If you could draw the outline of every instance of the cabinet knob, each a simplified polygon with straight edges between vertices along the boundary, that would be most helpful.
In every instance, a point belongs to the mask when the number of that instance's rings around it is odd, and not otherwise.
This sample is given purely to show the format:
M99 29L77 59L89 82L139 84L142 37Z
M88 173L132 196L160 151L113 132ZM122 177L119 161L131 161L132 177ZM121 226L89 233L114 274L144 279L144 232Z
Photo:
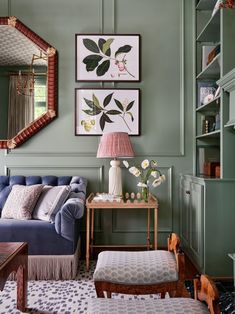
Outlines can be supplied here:
M188 190L186 190L186 194L190 194L190 191Z

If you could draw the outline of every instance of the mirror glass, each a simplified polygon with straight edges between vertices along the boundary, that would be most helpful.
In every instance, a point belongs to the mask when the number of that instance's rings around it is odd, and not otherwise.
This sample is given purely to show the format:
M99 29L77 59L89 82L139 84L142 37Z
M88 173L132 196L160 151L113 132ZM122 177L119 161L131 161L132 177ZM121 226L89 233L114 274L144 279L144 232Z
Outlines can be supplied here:
M0 18L0 115L0 148L13 148L21 144L45 125L49 123L56 115L56 76L57 54L55 48L52 47L36 34L24 25L24 24L14 17Z

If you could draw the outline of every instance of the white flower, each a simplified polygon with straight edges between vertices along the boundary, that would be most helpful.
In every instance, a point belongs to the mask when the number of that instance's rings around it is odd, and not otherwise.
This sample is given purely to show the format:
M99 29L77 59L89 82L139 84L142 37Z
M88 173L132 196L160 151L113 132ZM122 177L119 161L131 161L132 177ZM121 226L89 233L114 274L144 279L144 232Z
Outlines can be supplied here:
M143 169L147 169L145 168L149 167L149 161L150 160L146 159L142 161L141 166Z
M131 167L130 169L129 167L129 172L134 175L134 176L139 177L141 173L139 169L135 167Z
M151 176L154 176L152 177L157 178L157 171L151 171Z
M166 180L166 179L165 175L161 175L160 178L161 178L161 182L167 181Z
M144 182L140 182L136 185L139 187L147 187L147 184L143 183Z
M158 186L166 180L166 179L165 175L161 175L161 176L153 181L152 185L153 187L157 187Z
M123 163L126 168L129 168L129 165L128 161L124 160L123 159Z
M152 164L153 167L157 167L158 165L157 161L154 161L153 159Z
M159 186L162 182L161 182L160 178L155 179L152 183L152 186L155 187Z

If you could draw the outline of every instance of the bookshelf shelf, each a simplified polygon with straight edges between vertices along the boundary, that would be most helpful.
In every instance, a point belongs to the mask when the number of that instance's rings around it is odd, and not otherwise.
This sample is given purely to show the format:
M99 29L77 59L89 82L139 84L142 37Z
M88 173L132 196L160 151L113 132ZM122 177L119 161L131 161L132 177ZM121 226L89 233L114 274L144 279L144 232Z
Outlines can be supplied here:
M197 108L196 111L199 112L203 113L204 112L214 111L218 111L220 107L220 96L219 96L215 98L210 102L208 102L208 103Z
M214 7L216 2L215 0L214 1L212 0L200 0L197 5L196 8L196 10L213 10Z
M220 60L221 54L219 53L207 66L204 70L199 73L196 78L199 79L215 79L215 80L219 78L220 76Z
M215 130L215 131L204 134L203 134L196 136L196 139L209 138L219 138L220 136L221 131L219 130Z
M220 162L220 179L229 178L235 178L235 170L233 157L235 153L235 107L234 103L235 95L235 40L235 10L221 8L214 12L215 5L217 4L217 0L200 0L195 2L195 34L194 38L195 56L194 88L195 86L194 109L195 124L194 133L195 137L194 144L195 144L194 175L197 176L204 174L198 169L199 159L198 149L202 145L208 147L215 146L218 148L214 150L216 162ZM213 161L213 149L210 149L211 154L209 161ZM212 99L214 95L215 98L208 103L207 100ZM212 60L207 66L207 61ZM202 163L200 169L203 169ZM209 160L205 159L205 162Z
M200 34L198 36L196 40L198 42L212 42L216 43L220 41L220 10L218 10L209 20L208 22L202 30Z

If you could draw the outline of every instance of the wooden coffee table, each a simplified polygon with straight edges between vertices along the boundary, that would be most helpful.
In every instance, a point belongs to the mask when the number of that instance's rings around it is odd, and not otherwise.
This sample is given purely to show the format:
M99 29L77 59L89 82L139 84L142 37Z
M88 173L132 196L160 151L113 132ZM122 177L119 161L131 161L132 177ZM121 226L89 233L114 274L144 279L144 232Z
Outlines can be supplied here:
M6 281L9 275L13 272L17 272L17 308L22 312L26 312L27 296L27 292L28 270L28 247L27 243L7 242L0 242L0 290L3 290Z

